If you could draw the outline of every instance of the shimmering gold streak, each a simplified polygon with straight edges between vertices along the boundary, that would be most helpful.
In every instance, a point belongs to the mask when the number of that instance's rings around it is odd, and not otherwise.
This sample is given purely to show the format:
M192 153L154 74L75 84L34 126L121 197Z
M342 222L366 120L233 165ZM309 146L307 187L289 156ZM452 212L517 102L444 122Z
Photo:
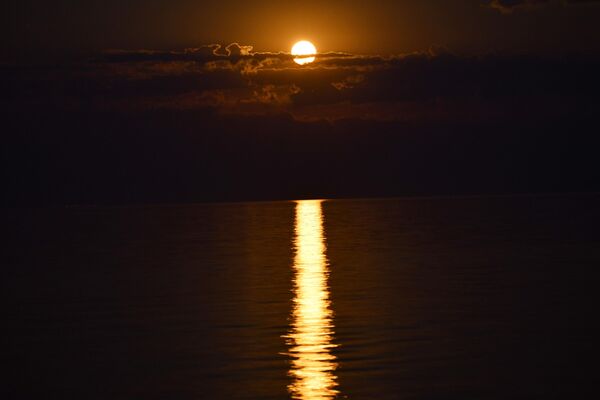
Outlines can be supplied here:
M290 396L299 399L330 399L338 396L336 371L337 365L336 358L330 350L337 346L333 343L334 327L328 281L329 274L323 224L322 201L318 200L297 201L296 207L295 228L294 290L293 308L291 318L291 328L288 336L289 354L291 358L290 374L294 381L289 387Z

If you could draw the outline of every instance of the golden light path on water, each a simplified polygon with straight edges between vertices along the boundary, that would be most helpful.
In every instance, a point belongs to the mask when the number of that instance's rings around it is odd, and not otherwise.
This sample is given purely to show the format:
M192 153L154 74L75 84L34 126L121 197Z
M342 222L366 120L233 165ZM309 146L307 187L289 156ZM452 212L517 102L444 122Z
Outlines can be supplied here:
M337 365L336 358L330 351L336 346L333 342L334 327L328 283L329 274L323 225L322 200L297 201L295 217L295 247L296 253L294 261L294 297L290 332L287 336L291 360L290 374L294 381L289 387L290 394L297 399L330 399L338 395L336 371Z

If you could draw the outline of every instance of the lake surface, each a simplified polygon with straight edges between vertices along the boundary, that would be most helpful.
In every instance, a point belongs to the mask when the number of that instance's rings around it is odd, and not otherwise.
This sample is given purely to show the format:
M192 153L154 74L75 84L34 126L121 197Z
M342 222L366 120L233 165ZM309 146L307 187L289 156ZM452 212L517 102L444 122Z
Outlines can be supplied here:
M2 265L4 364L11 370L4 377L8 398L149 399L330 399L437 399L578 398L595 386L596 374L586 364L595 358L597 278L600 265L600 196L545 196L312 201L3 211L3 228L9 235Z

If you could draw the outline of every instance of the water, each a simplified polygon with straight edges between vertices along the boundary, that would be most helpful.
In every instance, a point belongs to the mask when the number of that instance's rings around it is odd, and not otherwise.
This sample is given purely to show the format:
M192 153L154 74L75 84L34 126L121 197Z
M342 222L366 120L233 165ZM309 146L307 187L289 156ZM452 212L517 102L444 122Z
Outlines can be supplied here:
M600 259L600 209L597 196L525 196L511 197L317 201L4 211L3 226L9 237L3 257L3 362L9 369L4 387L11 399L42 397L110 399L329 399L439 399L572 398L594 387L595 375L585 362L595 360L595 278Z

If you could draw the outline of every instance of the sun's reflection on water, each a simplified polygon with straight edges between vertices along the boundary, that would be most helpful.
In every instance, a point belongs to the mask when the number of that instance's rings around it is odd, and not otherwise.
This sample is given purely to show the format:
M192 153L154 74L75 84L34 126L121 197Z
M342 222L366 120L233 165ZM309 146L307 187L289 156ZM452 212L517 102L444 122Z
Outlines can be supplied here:
M302 399L331 399L338 395L336 374L337 360L330 350L336 346L333 342L334 329L333 316L329 295L328 278L329 274L323 225L322 200L297 201L296 207L295 226L294 293L293 308L291 316L291 329L287 336L291 361L290 374L294 380L288 389L293 398Z

